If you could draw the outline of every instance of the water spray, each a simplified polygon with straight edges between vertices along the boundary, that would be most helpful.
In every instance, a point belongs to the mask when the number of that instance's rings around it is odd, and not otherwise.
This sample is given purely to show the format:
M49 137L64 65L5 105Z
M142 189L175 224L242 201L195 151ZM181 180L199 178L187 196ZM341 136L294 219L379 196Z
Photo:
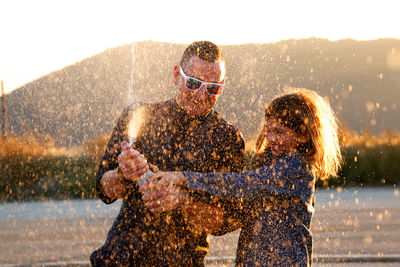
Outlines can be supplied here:
M135 55L136 43L134 42L131 47L131 60L130 77L130 81L128 87L129 92L128 99L128 104L134 106L129 123L128 128L128 141L130 148L135 143L135 139L137 135L143 121L143 106L141 105L139 95L134 93L133 86L134 77L134 73ZM137 177L137 182L140 187L146 180L155 174L150 170L144 174L138 178Z
M128 125L128 142L130 147L132 147L136 140L135 140L137 136L143 122L144 114L144 107L140 104L142 103L136 103L136 107L134 107L134 109L131 115L131 118ZM141 186L146 180L154 175L154 174L155 173L150 170L149 169L146 173L136 179L139 186Z
M130 72L128 88L128 105L129 105L140 102L139 95L140 94L134 93L133 82L134 84L135 69L134 69L136 57L134 56L136 55L135 50L137 49L136 45L137 46L135 42L133 42L130 51L131 61L130 68Z

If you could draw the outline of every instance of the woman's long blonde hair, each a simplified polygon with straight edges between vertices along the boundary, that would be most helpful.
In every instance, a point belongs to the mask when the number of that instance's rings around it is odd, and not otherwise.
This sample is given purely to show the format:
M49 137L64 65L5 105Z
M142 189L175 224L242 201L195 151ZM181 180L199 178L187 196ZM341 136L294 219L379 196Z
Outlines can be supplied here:
M306 89L291 89L290 91L274 98L265 110L265 119L270 118L274 118L284 126L289 128L302 135L311 137L308 142L298 146L297 151L302 154L315 177L322 179L336 176L342 161L339 144L338 135L338 124L337 119L327 100L326 100L314 91ZM256 153L261 155L268 146L265 136L265 122L263 129L256 141Z

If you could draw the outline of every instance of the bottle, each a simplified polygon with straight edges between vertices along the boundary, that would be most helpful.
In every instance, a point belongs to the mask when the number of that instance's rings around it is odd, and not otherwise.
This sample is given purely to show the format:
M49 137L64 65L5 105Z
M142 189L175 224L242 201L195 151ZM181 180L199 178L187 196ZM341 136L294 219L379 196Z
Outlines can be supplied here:
M154 172L150 170L149 169L146 173L141 176L136 179L138 180L136 180L139 187L148 179L154 175ZM129 144L131 148L132 146L135 141L136 140L132 137L129 138Z

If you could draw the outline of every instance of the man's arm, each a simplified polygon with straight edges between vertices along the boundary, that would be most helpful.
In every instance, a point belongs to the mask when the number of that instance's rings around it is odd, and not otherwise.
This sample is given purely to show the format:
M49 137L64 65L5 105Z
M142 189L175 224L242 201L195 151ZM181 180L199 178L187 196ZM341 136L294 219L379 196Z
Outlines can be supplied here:
M118 132L118 124L113 132L104 154L100 163L97 175L96 182L96 187L97 193L99 197L104 203L108 204L112 203L119 198L125 196L123 195L126 193L113 187L115 186L122 188L117 182L117 174L116 170L118 166L117 158L120 153L120 143L122 139L122 134Z
M187 193L186 200L184 204L182 205L181 209L183 210L186 217L192 225L194 225L198 229L205 232L209 233L213 233L219 231L224 221L224 212L221 206L214 204L209 204L198 200L192 197Z
M202 201L196 196L196 192L186 185L186 178L182 172L159 172L147 180L139 189L143 194L143 199L148 209L154 213L158 213L174 209L179 208L183 211L187 220L199 230L206 232L220 235L240 228L240 222L234 211L238 208L235 204L230 211L230 218L225 218L225 212L221 204L224 201L215 201L217 197L211 202ZM221 228L225 222L224 228L231 229L224 232L220 232Z
M131 112L129 107L122 112L114 128L99 166L96 181L96 187L97 193L100 199L107 204L113 203L116 200L125 196L127 190L123 179L121 179L121 175L117 175L117 169L119 166L120 156L123 151L122 143L125 141L126 145L127 135L127 124L128 124ZM122 173L127 177L130 175L126 173ZM122 172L127 171L121 169Z
M204 202L189 197L188 202L182 206L182 210L183 210L190 223L200 230L217 236L220 236L233 231L242 227L242 221L237 213L241 211L237 206L233 206L229 208L223 207L218 203L214 204L208 204Z
M112 203L119 198L124 196L126 190L121 190L121 185L117 183L117 179L116 170L118 166L118 156L121 152L121 144L124 139L124 134L126 131L126 127L128 115L128 108L122 112L114 128L109 141L106 147L106 149L99 165L96 181L96 187L97 193L99 197L103 202L107 204Z
M182 210L187 220L199 230L209 233L215 232L219 230L223 222L223 209L218 205L210 204L200 200L190 194L186 187L180 186L185 183L185 178L181 172L159 172L145 182L139 189L143 194L143 199L148 209L153 213L158 213L179 208ZM183 183L179 184L181 180Z
M118 161L118 165L117 169L108 171L104 173L100 181L100 185L105 196L112 201L114 201L125 196L127 191L126 186L126 182L129 181L133 182L139 177L148 171L148 167L147 162L144 158L144 156L137 151L131 148L128 142L124 141L121 144L122 152L117 156Z
M126 188L124 184L118 178L117 170L111 170L109 171L105 172L100 181L101 186L106 197L112 201L112 202L116 200L125 196L126 192Z

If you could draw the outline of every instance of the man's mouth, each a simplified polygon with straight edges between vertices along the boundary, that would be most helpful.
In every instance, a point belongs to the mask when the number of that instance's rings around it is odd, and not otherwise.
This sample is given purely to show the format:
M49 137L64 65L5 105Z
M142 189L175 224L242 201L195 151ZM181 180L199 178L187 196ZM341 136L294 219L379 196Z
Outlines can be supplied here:
M202 101L200 101L192 99L191 101L194 105L198 106L202 104Z

